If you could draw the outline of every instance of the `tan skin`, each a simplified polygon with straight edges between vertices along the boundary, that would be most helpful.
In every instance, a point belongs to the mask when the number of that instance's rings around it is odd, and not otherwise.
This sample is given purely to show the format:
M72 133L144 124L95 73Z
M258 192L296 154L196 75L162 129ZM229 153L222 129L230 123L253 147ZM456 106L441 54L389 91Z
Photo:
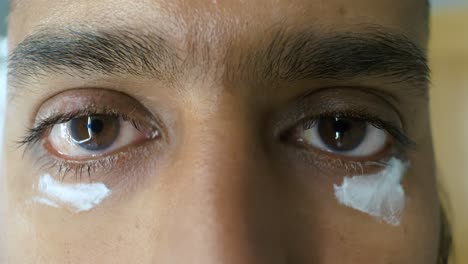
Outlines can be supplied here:
M7 206L7 263L360 263L436 263L439 231L439 207L434 170L427 97L418 91L426 89L428 84L409 80L396 82L390 77L315 78L288 80L241 77L235 65L253 50L262 48L273 39L275 30L282 28L291 34L307 29L319 39L342 32L365 33L377 26L406 37L422 50L427 46L425 1L394 0L282 0L230 1L186 0L125 1L121 0L89 1L32 0L16 2L10 18L9 39L11 53L27 37L45 28L62 29L66 27L101 32L127 28L136 36L161 34L180 59L177 65L184 69L174 76L136 76L124 71L117 74L95 71L88 72L84 78L73 72L46 71L39 75L10 78L5 152L7 168L5 179ZM280 136L309 116L317 115L324 108L333 111L351 111L355 108L371 109L378 118L394 120L416 144L402 156L412 163L402 182L407 198L400 225L394 226L366 214L338 204L332 187L357 170L347 165L391 158L394 140L389 140L391 146L374 155L356 158L319 150L315 147L298 145L296 141ZM108 169L94 168L90 174L69 172L62 176L54 166L42 166L36 161L45 154L48 160L77 161L73 155L58 155L45 133L34 148L18 147L14 144L25 135L25 128L33 128L40 114L76 110L86 105L106 106L134 118L156 117L160 135L155 138L142 137L96 159L111 155L120 155ZM81 182L102 182L112 190L112 195L90 211L75 213L65 206L55 208L29 201L37 194L34 187L45 172L70 184ZM363 166L369 174L378 168ZM305 97L306 111L298 102ZM151 125L144 124L144 131L153 131ZM93 158L83 157L77 162L83 162Z

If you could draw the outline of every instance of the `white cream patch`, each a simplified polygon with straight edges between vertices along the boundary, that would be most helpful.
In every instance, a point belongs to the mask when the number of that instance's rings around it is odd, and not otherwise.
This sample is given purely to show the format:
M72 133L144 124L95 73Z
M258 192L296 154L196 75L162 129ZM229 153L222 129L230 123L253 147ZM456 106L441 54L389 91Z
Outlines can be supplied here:
M51 207L59 208L60 206L58 204L51 200L47 198L43 197L35 197L31 200L34 202L39 203L50 206Z
M400 183L408 165L397 158L392 158L383 170L375 174L351 177L345 177L341 186L334 185L335 196L340 203L344 205L368 214L395 226L400 224L400 220L405 206L405 193Z
M87 184L83 183L75 184L65 184L55 180L50 175L46 174L40 178L38 186L38 191L44 196L34 197L32 201L54 207L59 207L63 205L75 212L88 211L101 203L106 198L110 195L111 191L102 183L93 183Z

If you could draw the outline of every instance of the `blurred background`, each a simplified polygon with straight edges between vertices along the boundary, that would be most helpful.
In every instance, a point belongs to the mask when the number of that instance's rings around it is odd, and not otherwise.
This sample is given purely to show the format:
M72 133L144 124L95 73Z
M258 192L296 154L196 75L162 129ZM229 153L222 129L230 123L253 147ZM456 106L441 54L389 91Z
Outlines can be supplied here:
M4 0L0 0L0 149L2 148L3 130L3 125L2 114L5 110L5 105L4 101L6 96L6 78L3 76L6 76L6 56L7 48L6 41L4 38L6 31L6 19L8 8L8 1ZM2 162L2 151L0 151L0 176L2 173L1 171L3 167ZM0 210L0 216L2 213ZM1 255L0 260L1 262Z
M438 169L439 180L447 198L455 243L455 252L452 263L459 264L468 263L468 0L453 1L441 0L438 4L435 0L432 14L431 37L429 57L432 70L431 105L432 122L436 157Z
M0 19L1 17L0 26L0 36L4 36L6 31L6 24L4 20L5 20L7 14L8 8L8 1L6 0L0 0Z
M455 252L451 263L458 264L468 263L468 0L432 0L432 25L429 57L433 74L433 82L431 90L432 99L431 103L432 119L436 157L440 184L448 202L449 215L453 231ZM5 35L6 30L7 0L0 0L0 38ZM0 61L2 61L2 46L6 45L0 39ZM0 79L0 103L4 91ZM0 104L0 112L3 108Z

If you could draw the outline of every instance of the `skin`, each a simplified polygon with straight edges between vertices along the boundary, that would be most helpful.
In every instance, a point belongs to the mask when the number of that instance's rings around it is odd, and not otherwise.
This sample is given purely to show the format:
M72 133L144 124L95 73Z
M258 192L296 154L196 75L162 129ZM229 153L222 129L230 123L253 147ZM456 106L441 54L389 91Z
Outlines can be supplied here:
M436 263L439 232L439 207L434 170L427 97L415 91L412 81L393 83L383 78L358 78L339 80L305 80L276 83L281 87L273 92L267 89L273 85L252 85L245 80L226 77L225 73L235 60L237 53L270 38L269 29L280 26L296 30L306 29L319 32L364 32L364 24L377 24L405 36L424 51L427 41L427 17L424 1L402 0L359 0L197 1L125 1L121 0L81 1L32 0L15 3L10 17L9 46L11 52L27 37L43 27L59 27L85 25L89 28L102 30L125 27L161 32L182 58L190 58L183 74L170 80L126 75L89 74L86 78L48 73L26 84L10 83L5 149L7 169L4 177L7 214L6 247L7 263L311 263ZM113 195L93 210L76 214L64 208L55 208L28 202L35 194L32 187L48 169L38 168L35 155L13 145L33 122L46 101L59 99L63 92L79 88L109 89L130 95L159 117L166 128L161 142L143 142L145 148L116 165L118 172L98 173L89 180L107 183ZM395 110L382 104L376 112L381 116L395 111L405 125L405 132L417 145L406 154L411 165L402 182L408 198L400 226L391 226L370 216L339 204L334 197L333 184L340 184L349 171L330 165L316 164L317 155L303 154L296 147L278 143L274 132L294 125L277 122L295 107L297 98L325 87L350 87L349 99L358 103L371 88L387 100L395 99ZM105 95L97 93L97 103L106 104ZM428 84L417 84L423 91ZM210 57L202 55L208 48ZM78 182L72 177L64 181ZM310 105L321 100L312 99ZM332 95L340 98L340 92Z

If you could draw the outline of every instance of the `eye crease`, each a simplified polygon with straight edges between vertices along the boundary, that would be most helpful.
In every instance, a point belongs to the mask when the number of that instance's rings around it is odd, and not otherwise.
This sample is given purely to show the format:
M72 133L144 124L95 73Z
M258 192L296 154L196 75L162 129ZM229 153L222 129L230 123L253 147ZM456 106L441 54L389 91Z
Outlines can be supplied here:
M79 182L99 178L106 174L122 169L130 168L136 156L142 157L142 153L147 153L154 147L158 146L164 142L162 123L137 100L126 94L113 90L93 88L85 88L68 90L54 96L43 103L39 109L33 127L29 129L19 142L44 171L57 180L67 180L71 182Z
M433 122L432 92L431 71L430 12L422 1L263 0L255 1L192 1L176 0L132 1L46 1L0 0L10 2L0 12L6 15L4 47L5 92L3 161L0 167L0 220L4 229L0 236L0 263L60 264L65 263L269 263L273 264L340 263L441 264L446 252L442 249L446 233L445 201L438 152L454 154L432 136L455 122L451 118L442 123Z
M158 124L152 121L152 115L142 107L138 101L118 92L102 89L81 89L69 92L73 96L68 98L67 93L50 99L43 107L46 112L50 112L49 117L37 120L35 125L21 141L29 147L37 143L45 149L44 156L49 160L53 160L52 165L46 167L58 166L60 172L67 173L79 170L79 174L83 171L99 171L95 163L106 164L106 170L112 170L117 158L137 146L143 145L147 142L158 139L162 136ZM389 159L392 151L406 147L410 141L400 129L385 121L362 110L344 109L327 109L324 113L319 112L322 104L331 105L335 103L324 100L319 100L317 105L313 102L306 103L308 107L317 108L317 110L306 111L300 114L307 117L299 121L282 136L281 141L290 143L294 146L323 157L333 157L351 161L378 161ZM69 109L69 98L78 98L79 104L74 104L74 109ZM105 93L108 98L102 102L94 98L106 98L101 95L96 97L95 93L100 94ZM47 114L38 113L39 117ZM105 107L95 107L100 104ZM294 116L287 116L288 120Z

